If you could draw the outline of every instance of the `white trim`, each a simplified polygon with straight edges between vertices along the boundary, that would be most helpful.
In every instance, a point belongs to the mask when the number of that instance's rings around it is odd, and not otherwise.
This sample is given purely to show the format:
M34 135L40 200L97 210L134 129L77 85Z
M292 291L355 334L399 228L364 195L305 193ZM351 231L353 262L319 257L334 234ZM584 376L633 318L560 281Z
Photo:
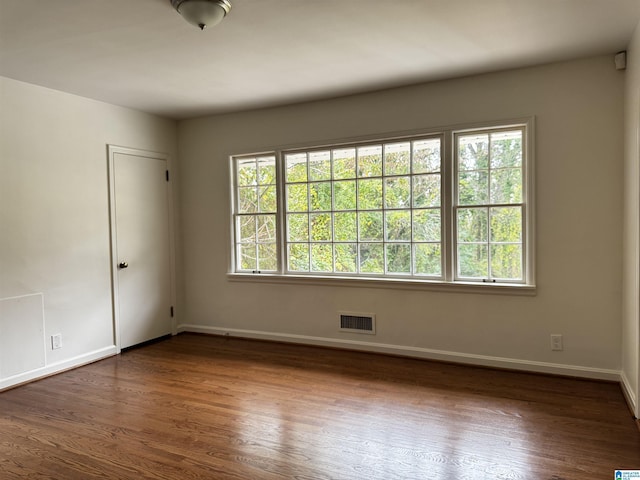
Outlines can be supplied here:
M115 184L114 157L118 148L111 145L107 145L108 163L108 183L109 193L108 198L109 212L110 255L111 271L112 310L113 320L113 341L116 348L116 353L120 353L120 339L119 316L118 282L117 267L117 247L115 199Z
M496 294L530 296L535 296L537 292L535 285L512 284L489 284L474 282L467 283L459 282L449 282L429 280L421 280L414 278L351 277L335 275L295 275L289 274L283 275L277 274L227 273L227 279L231 281L280 284L309 285L339 287L376 288L431 291L457 293Z
M113 345L84 354L39 368L9 377L3 378L0 382L0 391L28 382L36 380L71 369L79 367L117 354L117 347Z
M523 240L526 244L526 251L524 251L526 266L526 284L534 284L536 280L536 225L537 221L536 212L535 166L536 162L535 155L535 140L536 132L535 117L531 116L526 123L525 135L526 141L524 153L526 157L526 167L523 172L525 176L523 193L526 198L525 211L527 218Z
M200 333L292 343L362 351L450 362L470 365L549 374L603 380L619 382L621 378L621 371L615 370L573 365L568 365L492 356L479 355L416 347L369 342L291 334L227 328L187 324L178 325L178 332Z
M620 382L622 391L626 401L631 411L636 418L638 418L638 405L636 396L632 388L624 370L620 371Z
M445 161L445 159L453 159L455 154L454 141L454 135L450 131L448 135L443 135L443 142L441 154L441 160L442 166L441 171L442 177L441 188L441 250L442 260L441 265L443 277L443 281L449 284L453 284L455 275L454 273L455 265L454 252L455 248L445 248L445 246L452 246L455 244L454 239L453 211L454 199L454 179L455 161Z
M173 158L169 155L165 155L168 174L167 189L167 195L169 222L169 228L170 282L171 305L172 309L171 325L172 335L177 335L178 316L177 295L177 254L176 231L174 227L176 221L174 207L174 191L173 186L177 168L174 168Z

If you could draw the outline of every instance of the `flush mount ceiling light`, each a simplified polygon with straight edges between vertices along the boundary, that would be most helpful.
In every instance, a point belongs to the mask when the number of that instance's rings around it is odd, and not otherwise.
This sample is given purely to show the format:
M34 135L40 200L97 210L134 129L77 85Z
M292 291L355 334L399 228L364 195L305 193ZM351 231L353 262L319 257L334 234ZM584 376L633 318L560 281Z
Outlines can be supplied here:
M227 0L171 0L172 5L184 18L187 22L198 27L202 30L208 26L213 26L219 23L229 12L231 8L231 3Z

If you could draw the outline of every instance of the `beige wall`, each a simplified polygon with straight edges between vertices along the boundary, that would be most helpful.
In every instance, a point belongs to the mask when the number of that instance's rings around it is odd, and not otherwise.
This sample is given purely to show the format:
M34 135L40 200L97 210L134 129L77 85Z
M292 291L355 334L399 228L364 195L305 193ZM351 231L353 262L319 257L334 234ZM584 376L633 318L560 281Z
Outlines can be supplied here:
M640 243L640 148L638 140L640 129L640 25L635 31L628 47L625 93L625 144L624 167L624 244L622 342L622 375L627 395L634 407L636 416L640 416L640 405L638 405L638 397L640 393L639 351L640 347L640 327L639 304L640 285L639 281L640 265L639 251Z
M179 311L184 329L360 348L486 364L615 379L622 368L632 390L638 390L637 243L638 166L637 143L639 91L637 32L630 48L630 67L626 75L627 155L623 154L623 106L625 74L614 70L610 56L446 81L321 102L183 121L179 125L179 200L184 277L179 277ZM310 144L367 135L528 116L536 116L537 272L538 294L534 297L448 293L420 290L231 282L227 277L229 261L229 155L293 144ZM44 338L62 332L64 348L46 352L44 369L27 373L33 377L78 363L113 346L110 287L106 143L164 152L176 159L176 122L0 77L0 299L43 293ZM376 312L379 329L375 337L337 332L336 311ZM548 342L550 333L564 334L565 351L551 353ZM623 273L623 205L626 242ZM0 377L0 389L8 383Z
M564 63L452 80L321 102L189 120L179 123L179 145L181 168L181 205L186 305L183 329L353 347L472 362L615 379L620 369L622 274L623 74L614 69L611 55ZM538 293L535 297L449 293L429 291L307 285L283 285L229 281L229 183L228 156L292 144L314 144L350 137L518 117L536 116L537 272ZM377 314L377 336L337 333L337 311L373 312ZM563 352L550 352L549 334L563 333L565 348Z
M0 330L5 335L18 335L25 344L41 344L46 351L43 369L25 372L20 378L0 379L0 387L76 364L112 351L114 346L110 279L107 144L164 152L176 158L177 136L176 123L146 114L0 77L0 295L6 316L0 315ZM42 293L44 309L40 313L44 321L44 339L21 336L21 322L11 320L9 313L24 311L5 299ZM63 349L51 350L50 334L62 334ZM17 355L4 361L21 363L19 349Z

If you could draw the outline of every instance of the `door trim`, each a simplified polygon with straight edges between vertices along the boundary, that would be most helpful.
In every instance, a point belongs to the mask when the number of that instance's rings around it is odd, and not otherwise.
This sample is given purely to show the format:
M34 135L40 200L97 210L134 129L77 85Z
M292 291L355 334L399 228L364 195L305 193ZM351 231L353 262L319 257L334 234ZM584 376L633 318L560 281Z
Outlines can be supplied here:
M108 168L109 224L110 246L110 261L113 327L113 340L117 355L121 352L121 330L119 312L117 254L115 189L114 160L116 154L151 158L166 161L167 168L170 172L171 159L168 154L107 144ZM171 319L171 334L176 336L178 321L176 310L176 267L173 188L171 175L167 183L169 225L170 283L170 294L174 313Z

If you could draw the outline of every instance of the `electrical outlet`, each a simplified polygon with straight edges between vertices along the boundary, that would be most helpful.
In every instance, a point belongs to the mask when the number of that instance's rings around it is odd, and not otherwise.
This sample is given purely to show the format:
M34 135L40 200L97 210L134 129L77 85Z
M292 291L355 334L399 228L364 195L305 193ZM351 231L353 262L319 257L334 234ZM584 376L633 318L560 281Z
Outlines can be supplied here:
M551 337L551 350L554 351L562 351L563 349L563 338L561 334L551 334L550 339Z
M51 336L51 346L52 350L58 349L62 348L62 338L61 334L55 334Z

